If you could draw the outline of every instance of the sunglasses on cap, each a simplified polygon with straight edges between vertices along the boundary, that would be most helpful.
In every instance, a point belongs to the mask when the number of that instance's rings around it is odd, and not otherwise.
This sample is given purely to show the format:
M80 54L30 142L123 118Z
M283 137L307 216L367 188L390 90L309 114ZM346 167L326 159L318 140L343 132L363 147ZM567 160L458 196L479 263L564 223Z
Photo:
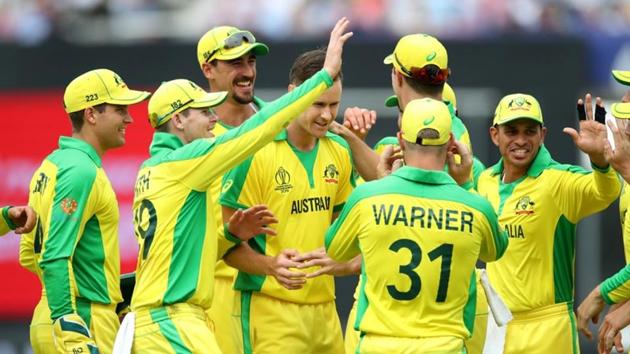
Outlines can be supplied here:
M214 56L216 52L222 49L226 49L226 50L234 48L240 46L243 42L254 43L256 40L254 36L251 32L247 31L238 31L225 38L222 43L218 44L210 53L207 57L206 63Z
M400 61L394 52L394 58L399 66L401 71L409 77L430 85L437 85L445 83L450 73L450 69L440 69L437 65L433 64L428 64L421 68L417 67L406 68Z

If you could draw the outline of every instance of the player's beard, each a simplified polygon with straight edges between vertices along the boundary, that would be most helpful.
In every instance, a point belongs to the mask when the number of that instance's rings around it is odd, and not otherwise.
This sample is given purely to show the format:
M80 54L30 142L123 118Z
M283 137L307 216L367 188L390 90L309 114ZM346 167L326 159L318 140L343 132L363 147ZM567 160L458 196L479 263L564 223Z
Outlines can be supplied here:
M250 96L246 96L238 95L237 93L233 92L232 96L234 100L235 101L240 104L248 104L252 102L253 102L254 92L252 89L252 93Z

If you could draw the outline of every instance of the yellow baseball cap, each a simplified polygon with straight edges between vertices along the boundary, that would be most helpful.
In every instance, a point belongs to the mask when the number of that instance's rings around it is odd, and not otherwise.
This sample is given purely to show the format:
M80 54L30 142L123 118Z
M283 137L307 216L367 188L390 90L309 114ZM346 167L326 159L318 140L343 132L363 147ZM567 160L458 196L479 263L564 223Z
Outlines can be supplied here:
M541 108L539 102L533 96L520 93L508 95L502 98L496 108L493 121L493 125L501 125L514 120L524 118L533 120L541 124L544 124Z
M222 60L231 60L242 56L250 51L257 55L265 55L269 52L269 48L265 44L257 42L255 38L251 32L242 30L231 26L220 26L212 29L205 33L198 42L197 49L198 62L200 66L215 59Z
M224 102L227 96L228 92L224 91L208 93L192 81L184 79L178 79L165 82L163 82L154 93L149 101L148 108L150 125L155 128L170 120L172 116L188 108L204 108L216 106Z
M403 113L401 123L401 134L403 139L410 142L422 145L442 145L448 142L451 135L451 131L452 121L450 113L447 107L443 102L429 98L412 100L406 107ZM417 134L426 129L431 129L438 133L436 138L420 138Z
M448 56L445 47L434 37L424 34L413 34L402 37L398 42L393 53L384 58L384 64L393 64L397 70L406 76L413 77L414 68L420 69L430 64L434 64L440 69L448 69Z
M111 70L105 69L96 69L87 72L73 79L67 86L65 90L63 99L65 111L69 113L75 112L104 103L123 105L129 105L141 102L149 96L151 92L130 90L120 76Z
M613 103L611 106L611 113L615 118L624 119L630 119L630 102L621 102L617 103Z
M614 70L613 69L612 74L615 79L615 80L624 85L630 86L630 71Z
M454 91L451 86L447 83L445 83L443 88L442 97L444 101L448 101L452 104L454 109L457 110L457 104L456 97ZM396 95L393 95L388 97L385 101L385 107L398 107L398 99Z

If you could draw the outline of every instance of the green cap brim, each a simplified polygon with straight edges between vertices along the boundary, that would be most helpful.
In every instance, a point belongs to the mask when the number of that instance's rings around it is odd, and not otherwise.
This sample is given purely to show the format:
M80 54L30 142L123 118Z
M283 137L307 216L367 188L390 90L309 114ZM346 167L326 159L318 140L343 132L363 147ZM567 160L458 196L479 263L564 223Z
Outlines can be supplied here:
M398 99L396 95L391 95L393 96L389 96L385 101L385 106L388 107L398 107L399 105Z
M247 53L251 52L255 55L260 56L268 54L269 50L268 46L262 43L257 42L250 44L248 43L244 45L224 51L220 50L213 56L207 62L217 59L218 60L230 60L241 57Z
M612 74L613 76L616 81L623 85L630 86L630 71L614 70L613 69Z
M200 108L213 107L217 106L221 104L226 100L228 93L227 91L221 91L215 92L208 93L202 97L195 100L188 107L195 108Z
M615 118L622 119L630 119L630 103L626 102L627 103L616 103L612 104L611 109L611 113Z

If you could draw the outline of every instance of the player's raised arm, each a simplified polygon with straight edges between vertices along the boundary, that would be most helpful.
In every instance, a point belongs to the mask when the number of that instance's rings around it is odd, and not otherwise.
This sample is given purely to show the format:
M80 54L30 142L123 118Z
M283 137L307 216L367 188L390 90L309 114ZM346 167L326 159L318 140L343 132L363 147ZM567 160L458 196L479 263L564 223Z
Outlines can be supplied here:
M214 139L196 141L182 149L181 156L174 156L172 171L176 178L196 189L203 190L207 189L211 181L224 173L245 159L270 141L292 120L311 105L315 100L333 84L334 79L341 70L343 47L348 38L352 37L352 32L346 32L350 20L344 17L338 21L331 33L325 61L322 70L293 90L265 106L238 128L234 129ZM180 162L188 164L194 160L197 167L191 170L180 168Z

